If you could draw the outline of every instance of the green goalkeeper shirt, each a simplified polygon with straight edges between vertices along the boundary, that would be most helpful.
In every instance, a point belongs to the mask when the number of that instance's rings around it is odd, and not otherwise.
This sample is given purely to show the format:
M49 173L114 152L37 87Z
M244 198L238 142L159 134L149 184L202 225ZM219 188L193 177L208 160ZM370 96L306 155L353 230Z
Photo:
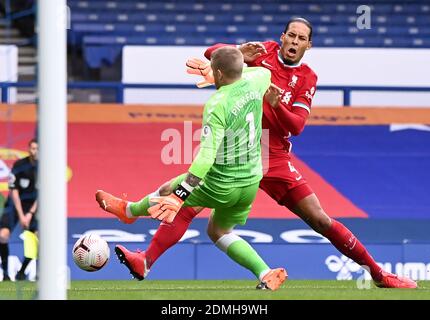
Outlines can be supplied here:
M260 140L262 132L262 109L263 97L271 82L271 74L269 70L260 67L244 68L241 79L231 84L223 86L208 100L204 107L202 129L199 152L190 167L189 172L203 180L205 184L209 182L218 189L229 189L233 187L243 187L258 182L262 177L262 169Z

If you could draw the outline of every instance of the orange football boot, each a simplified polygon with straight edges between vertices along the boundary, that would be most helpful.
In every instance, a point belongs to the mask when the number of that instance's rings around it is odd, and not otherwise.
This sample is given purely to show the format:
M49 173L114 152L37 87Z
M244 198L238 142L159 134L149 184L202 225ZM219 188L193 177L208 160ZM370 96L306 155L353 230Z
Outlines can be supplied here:
M116 197L102 190L98 190L96 193L96 200L101 208L106 211L115 215L122 222L126 224L131 224L135 222L138 218L131 218L127 217L126 212L127 201Z
M276 268L278 269L273 269L268 272L263 278L261 282L257 285L256 289L264 290L268 289L274 291L278 289L287 278L288 276L286 270L283 268Z

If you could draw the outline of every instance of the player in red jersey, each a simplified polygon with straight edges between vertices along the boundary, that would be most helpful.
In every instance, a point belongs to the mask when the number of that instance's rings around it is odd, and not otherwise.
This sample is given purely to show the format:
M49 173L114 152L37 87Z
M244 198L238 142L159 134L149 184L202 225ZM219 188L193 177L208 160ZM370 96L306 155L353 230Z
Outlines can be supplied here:
M289 137L298 135L302 132L311 111L312 100L316 90L317 76L308 65L300 62L305 52L312 47L312 26L308 21L302 18L294 18L288 22L284 31L281 36L281 45L274 41L245 43L239 46L247 64L251 66L261 66L271 70L272 84L265 96L263 107L263 129L269 129L269 166L260 184L260 188L281 205L286 207L302 219L313 229L324 236L343 254L368 269L376 285L380 287L391 288L416 288L417 284L410 279L385 272L379 267L363 245L343 224L329 217L322 208L317 197L301 174L295 169L291 161L291 144ZM178 242L197 213L193 208L187 207L180 210L172 224L161 223L146 252L141 253L145 263L145 274L160 255L173 245ZM209 59L213 51L227 44L218 44L206 49L205 56Z

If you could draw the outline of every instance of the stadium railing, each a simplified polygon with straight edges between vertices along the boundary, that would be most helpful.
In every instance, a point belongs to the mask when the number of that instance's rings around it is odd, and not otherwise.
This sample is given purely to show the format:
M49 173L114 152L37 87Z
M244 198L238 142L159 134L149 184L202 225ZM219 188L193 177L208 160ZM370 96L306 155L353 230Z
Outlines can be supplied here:
M112 82L68 82L68 89L110 89L115 90L116 94L115 103L124 103L124 89L197 89L196 85L190 84L143 84ZM351 93L354 91L373 91L406 92L430 92L430 87L421 87L383 86L318 86L316 90L323 91L343 91L343 106L347 107L351 105ZM0 100L1 103L7 103L9 96L9 88L36 88L38 84L34 81L30 82L0 82L1 95ZM213 87L202 88L205 89L213 89Z
M1 18L0 21L1 22L8 27L10 27L12 23L13 20L16 20L27 16L34 15L36 11L36 7L35 3L32 7L16 12L12 12L12 6L11 4L12 0L6 0L4 4L5 13L4 18Z

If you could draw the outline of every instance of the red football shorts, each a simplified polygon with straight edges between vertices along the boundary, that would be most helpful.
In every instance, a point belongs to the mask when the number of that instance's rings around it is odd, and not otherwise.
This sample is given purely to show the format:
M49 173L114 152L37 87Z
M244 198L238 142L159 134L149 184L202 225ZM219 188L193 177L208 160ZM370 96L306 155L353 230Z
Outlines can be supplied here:
M263 190L273 199L279 204L286 207L291 210L296 206L298 202L314 192L310 187L307 182L294 167L287 153L280 157L275 157L271 155L270 158L267 171L264 175L260 183L259 187Z

